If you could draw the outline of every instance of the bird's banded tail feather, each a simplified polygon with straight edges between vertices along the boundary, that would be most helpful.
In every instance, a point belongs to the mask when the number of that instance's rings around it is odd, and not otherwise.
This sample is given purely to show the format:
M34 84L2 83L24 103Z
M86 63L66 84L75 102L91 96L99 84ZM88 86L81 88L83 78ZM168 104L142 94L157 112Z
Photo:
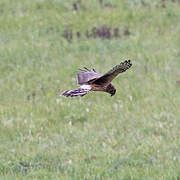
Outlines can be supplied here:
M89 89L77 88L79 89L72 90L68 90L62 93L61 96L72 97L82 96L86 95L89 91Z

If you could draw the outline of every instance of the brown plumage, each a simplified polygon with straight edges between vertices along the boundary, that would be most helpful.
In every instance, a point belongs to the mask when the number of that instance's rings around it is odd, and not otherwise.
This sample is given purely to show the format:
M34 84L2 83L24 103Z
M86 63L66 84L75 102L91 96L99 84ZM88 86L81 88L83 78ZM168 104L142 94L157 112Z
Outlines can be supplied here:
M102 91L111 94L111 96L115 95L116 91L115 87L111 84L111 81L120 73L124 72L132 66L131 61L129 60L127 60L114 67L109 71L106 74L102 75L94 70L90 70L85 67L83 68L85 69L80 69L80 72L77 73L78 84L81 86L77 89L73 90L68 90L64 92L61 94L62 96L71 97L82 96L86 95L89 91Z

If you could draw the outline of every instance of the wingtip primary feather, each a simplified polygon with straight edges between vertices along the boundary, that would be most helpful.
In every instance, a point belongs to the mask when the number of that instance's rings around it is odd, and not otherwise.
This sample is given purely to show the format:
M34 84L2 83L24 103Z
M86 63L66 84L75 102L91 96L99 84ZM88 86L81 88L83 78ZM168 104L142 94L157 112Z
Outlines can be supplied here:
M78 74L79 73L83 72L81 73L85 72L89 72L87 71L92 72L93 72L97 73L95 69L93 68L94 69L89 69L85 67L83 68L85 69L80 68L77 70L79 70Z
M84 72L91 71L91 70L85 67L83 68L85 69L79 69L81 68L77 69L81 72Z
M125 61L120 63L117 67L118 69L118 66L121 66L124 70L125 71L131 67L132 65L131 60L125 60Z
M88 68L84 67L85 70L90 71Z

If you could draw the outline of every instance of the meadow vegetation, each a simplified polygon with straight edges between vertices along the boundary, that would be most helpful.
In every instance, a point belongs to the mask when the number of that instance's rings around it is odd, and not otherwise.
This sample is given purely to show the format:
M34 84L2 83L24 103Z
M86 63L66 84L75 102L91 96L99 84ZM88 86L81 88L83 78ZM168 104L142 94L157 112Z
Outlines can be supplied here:
M180 0L174 0L56 0L36 0L32 1L18 0L0 0L0 7L0 179L92 179L97 180L101 179L138 180L180 180L180 175ZM90 93L82 98L66 98L58 96L65 90L72 89L77 87L76 73L81 67L94 68L102 74L126 59L131 59L133 65L131 69L120 75L113 82L118 92L111 98L109 94L96 92Z

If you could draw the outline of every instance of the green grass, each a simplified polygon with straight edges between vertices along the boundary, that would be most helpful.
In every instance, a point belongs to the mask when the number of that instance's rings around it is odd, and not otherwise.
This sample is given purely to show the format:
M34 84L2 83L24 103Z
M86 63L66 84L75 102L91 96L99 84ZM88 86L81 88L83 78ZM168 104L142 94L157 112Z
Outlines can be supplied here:
M180 80L180 1L166 1L166 7L162 8L162 1L145 0L143 5L140 0L103 1L112 3L113 7L101 7L98 0L82 1L77 12L73 10L72 3L76 1L54 0L36 0L32 1L18 0L0 0L0 7L0 179L96 179L149 180L180 180L180 85L176 82ZM76 73L78 69L83 67L94 68L101 73L105 73L112 67L127 59L132 59L133 67L125 73L118 76L113 82L117 90L116 96L112 97L105 93L90 93L82 98L63 98L58 95L65 90L76 88ZM85 38L85 31L103 25L113 28L119 28L121 37L116 39ZM67 29L72 29L74 35L71 44L63 36L63 32ZM125 27L129 27L130 33L129 37L123 34ZM80 39L74 36L77 31L82 35Z

